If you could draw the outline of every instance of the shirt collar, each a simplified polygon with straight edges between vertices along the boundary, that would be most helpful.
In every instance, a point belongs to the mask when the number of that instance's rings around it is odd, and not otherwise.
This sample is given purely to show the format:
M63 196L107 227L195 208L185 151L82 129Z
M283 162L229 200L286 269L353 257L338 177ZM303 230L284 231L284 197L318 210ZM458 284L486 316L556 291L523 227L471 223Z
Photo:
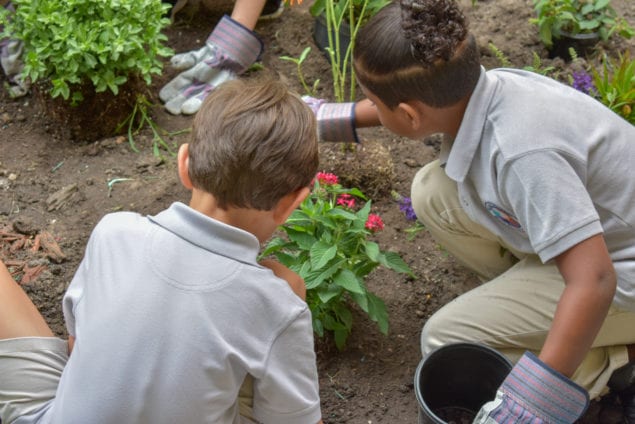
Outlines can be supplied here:
M243 263L256 264L257 258L260 248L260 244L257 238L251 233L216 220L205 215L179 202L175 202L167 209L153 216L149 216L148 219L158 225L195 245L207 250Z
M441 148L440 162L445 166L446 174L455 181L462 182L465 178L472 162L475 153L480 143L490 104L497 86L497 78L488 76L482 66L480 77L467 105L461 125L455 139L444 139Z

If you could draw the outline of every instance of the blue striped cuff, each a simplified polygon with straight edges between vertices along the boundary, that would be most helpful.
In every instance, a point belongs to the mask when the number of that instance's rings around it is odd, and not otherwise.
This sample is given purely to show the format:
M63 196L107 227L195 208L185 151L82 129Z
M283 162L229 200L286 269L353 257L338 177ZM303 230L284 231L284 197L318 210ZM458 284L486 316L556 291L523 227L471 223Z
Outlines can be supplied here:
M359 142L355 128L355 103L325 103L319 107L316 115L318 123L318 132L320 141L345 142Z

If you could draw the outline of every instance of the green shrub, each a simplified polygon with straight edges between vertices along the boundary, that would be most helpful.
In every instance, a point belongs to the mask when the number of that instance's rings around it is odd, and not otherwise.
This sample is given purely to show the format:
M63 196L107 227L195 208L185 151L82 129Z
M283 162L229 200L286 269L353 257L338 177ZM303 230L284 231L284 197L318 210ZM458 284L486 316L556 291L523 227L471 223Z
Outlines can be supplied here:
M158 0L12 0L16 10L15 14L10 14L5 11L0 14L0 20L5 26L4 36L23 41L25 50L23 75L32 81L49 80L52 87L50 96L81 101L82 95L74 86L91 82L96 92L110 91L117 96L120 87L132 76L139 77L150 85L152 74L159 74L163 68L159 57L172 54L171 50L163 45L167 38L160 31L169 24L166 14L169 6Z

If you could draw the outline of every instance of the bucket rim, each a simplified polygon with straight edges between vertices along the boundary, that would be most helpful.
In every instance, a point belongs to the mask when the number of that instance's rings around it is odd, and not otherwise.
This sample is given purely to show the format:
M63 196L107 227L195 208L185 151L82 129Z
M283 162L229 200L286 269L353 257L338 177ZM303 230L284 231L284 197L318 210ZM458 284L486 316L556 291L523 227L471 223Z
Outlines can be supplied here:
M430 360L431 357L437 356L444 351L450 349L463 348L484 352L500 360L502 364L506 365L510 371L513 367L513 363L501 353L495 349L484 344L473 342L453 342L435 348L420 360L416 368L414 378L414 385L415 395L419 408L423 409L429 418L436 420L434 424L445 424L446 422L436 415L424 400L419 383L419 379L421 371L426 362Z

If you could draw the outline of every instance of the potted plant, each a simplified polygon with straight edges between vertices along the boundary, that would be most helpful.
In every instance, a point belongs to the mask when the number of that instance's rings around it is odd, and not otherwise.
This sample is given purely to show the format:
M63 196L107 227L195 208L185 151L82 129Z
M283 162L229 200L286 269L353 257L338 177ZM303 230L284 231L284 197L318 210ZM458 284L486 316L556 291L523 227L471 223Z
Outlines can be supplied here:
M1 36L23 41L24 45L24 66L22 75L31 81L37 102L47 116L58 122L54 127L69 130L71 138L89 141L116 134L116 129L133 111L138 102L143 83L150 85L152 74L160 74L162 67L160 57L171 55L171 50L163 45L167 38L161 32L169 23L166 14L170 6L158 0L38 0L13 0L15 13L0 13L0 22L6 26Z
M580 54L586 54L600 40L606 41L614 34L627 38L632 37L635 32L625 19L617 16L617 13L611 4L611 0L534 0L534 6L537 16L530 21L538 26L540 39L550 52L550 57L559 56L569 60L571 59L568 52L570 47Z

